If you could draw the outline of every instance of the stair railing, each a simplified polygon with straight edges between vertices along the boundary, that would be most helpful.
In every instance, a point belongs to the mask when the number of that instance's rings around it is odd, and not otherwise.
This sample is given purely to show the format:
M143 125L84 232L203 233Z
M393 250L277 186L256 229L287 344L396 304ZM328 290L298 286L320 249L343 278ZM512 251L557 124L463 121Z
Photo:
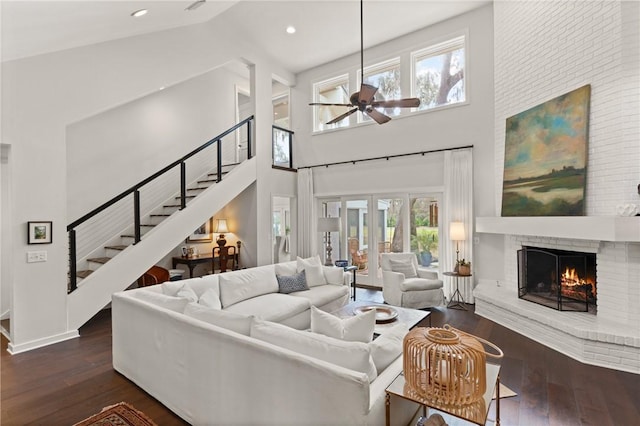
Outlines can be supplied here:
M217 144L217 171L216 182L220 182L222 178L222 139L245 125L247 126L247 159L252 159L252 123L254 116L252 115L182 157L98 207L71 223L67 227L69 242L69 260L70 264L69 269L70 280L68 293L77 290L77 263L76 240L76 228L87 221L129 195L133 194L134 214L134 245L141 241L141 230L140 189L144 186L178 166L180 166L180 210L186 208L187 184L186 161L213 144Z

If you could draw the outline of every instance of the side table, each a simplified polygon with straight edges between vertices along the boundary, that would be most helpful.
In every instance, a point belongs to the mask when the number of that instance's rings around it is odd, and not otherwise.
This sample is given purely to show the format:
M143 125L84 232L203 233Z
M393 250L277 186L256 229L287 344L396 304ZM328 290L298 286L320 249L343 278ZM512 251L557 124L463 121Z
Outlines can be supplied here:
M487 419L492 398L495 390L496 394L495 402L496 406L496 426L500 426L500 397L499 388L500 381L499 377L500 365L486 363L486 389L482 398L474 403L468 405L458 406L445 404L441 404L437 402L425 400L421 397L406 384L404 376L402 373L386 388L386 399L385 403L386 409L385 418L387 426L390 426L391 394L407 400L420 404L423 408L423 417L427 416L429 408L437 410L478 425L485 425Z
M353 265L351 266L347 266L343 267L344 271L346 272L351 271L353 274L353 279L351 284L352 290L352 298L355 302L356 298L356 275L358 268L358 267Z
M467 310L465 303L466 303L459 290L459 281L461 278L464 279L472 277L472 274L466 275L461 275L455 272L444 272L443 275L451 277L455 280L455 284L456 288L452 296L447 308L460 309Z

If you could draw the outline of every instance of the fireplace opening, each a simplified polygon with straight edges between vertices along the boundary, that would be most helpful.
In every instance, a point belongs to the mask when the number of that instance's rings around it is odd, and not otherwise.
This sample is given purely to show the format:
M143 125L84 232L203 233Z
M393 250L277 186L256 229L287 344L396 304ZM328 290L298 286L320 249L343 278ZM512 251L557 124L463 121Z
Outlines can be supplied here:
M575 311L596 313L597 301L596 270L596 254L534 247L523 246L518 252L518 274L519 298L544 305L562 311Z

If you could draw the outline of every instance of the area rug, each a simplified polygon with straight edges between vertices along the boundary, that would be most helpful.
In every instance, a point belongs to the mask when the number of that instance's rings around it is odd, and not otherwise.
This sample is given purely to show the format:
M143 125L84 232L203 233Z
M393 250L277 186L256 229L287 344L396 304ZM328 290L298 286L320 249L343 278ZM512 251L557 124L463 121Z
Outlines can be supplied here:
M132 406L124 402L120 402L120 403L103 408L101 412L90 417L74 425L75 426L158 426L143 413L137 410Z
M510 397L517 396L517 393L512 390L506 386L504 384L500 383L500 397L501 399ZM494 389L494 393L492 399L496 399L495 391Z

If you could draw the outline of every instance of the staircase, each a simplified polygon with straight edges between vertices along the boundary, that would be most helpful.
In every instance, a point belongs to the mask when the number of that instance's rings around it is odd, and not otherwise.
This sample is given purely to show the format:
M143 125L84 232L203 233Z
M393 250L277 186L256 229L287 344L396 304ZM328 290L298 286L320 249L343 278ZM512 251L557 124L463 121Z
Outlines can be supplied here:
M110 302L113 293L127 288L156 263L184 241L186 237L236 197L256 180L256 159L251 157L251 126L253 117L249 117L210 141L72 223L68 225L70 257L69 280L69 293L67 297L67 329L77 329ZM84 268L79 271L77 256L76 233L81 225L91 223L99 213L106 211L122 200L132 202L134 209L134 224L123 231L119 232L98 250L93 250L88 258L82 260ZM176 167L180 168L180 191L145 216L141 217L141 189L162 176L167 177L166 173ZM247 129L248 159L238 164L222 165L222 139L245 125ZM186 161L210 146L217 148L217 165L213 171L206 173L187 185Z
M88 269L77 270L76 275L78 279L77 284L78 288L83 285L83 280L134 243L135 239L135 233L132 227L119 236L119 244L110 244L103 247L104 256L100 257L88 257L85 262ZM148 223L140 223L142 239L146 233L158 226L166 219L179 210L181 206L179 200L182 198L178 195L174 195L168 200L158 209L147 217ZM218 175L217 169L202 176L187 189L186 201L187 205L199 195L212 186L218 183L217 177ZM222 166L221 176L225 176L241 163L234 163Z

